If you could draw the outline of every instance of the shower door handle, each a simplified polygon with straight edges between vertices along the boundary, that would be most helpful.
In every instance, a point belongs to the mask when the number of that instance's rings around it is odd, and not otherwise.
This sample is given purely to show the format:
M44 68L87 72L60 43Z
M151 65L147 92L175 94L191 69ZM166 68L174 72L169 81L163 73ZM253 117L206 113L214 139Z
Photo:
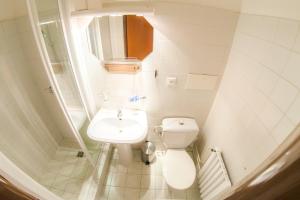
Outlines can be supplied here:
M51 94L54 94L54 90L53 90L52 86L50 86L44 89L44 90Z

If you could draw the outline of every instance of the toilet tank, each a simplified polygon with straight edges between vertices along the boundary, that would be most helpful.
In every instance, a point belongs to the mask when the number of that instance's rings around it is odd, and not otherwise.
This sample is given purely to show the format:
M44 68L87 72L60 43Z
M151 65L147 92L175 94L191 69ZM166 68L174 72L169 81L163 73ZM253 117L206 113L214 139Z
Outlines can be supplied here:
M162 121L162 138L164 145L168 148L178 148L182 149L185 148L191 144L196 138L198 134L199 130L199 128L195 120L191 118L167 118Z

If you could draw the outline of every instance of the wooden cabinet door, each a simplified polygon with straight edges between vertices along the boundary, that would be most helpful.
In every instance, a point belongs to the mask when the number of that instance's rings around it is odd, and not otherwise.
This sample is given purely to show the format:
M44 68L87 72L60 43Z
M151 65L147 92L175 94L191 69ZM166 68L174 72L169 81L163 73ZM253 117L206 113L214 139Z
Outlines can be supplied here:
M126 15L128 16L124 16L124 23L126 23L125 28L125 34L126 42L125 40L126 52L126 56L129 58L136 58L140 60L142 60L153 51L153 28L151 25L144 17L140 16L130 15Z
M38 200L38 198L36 198L24 192L15 186L13 185L3 177L0 174L0 200Z

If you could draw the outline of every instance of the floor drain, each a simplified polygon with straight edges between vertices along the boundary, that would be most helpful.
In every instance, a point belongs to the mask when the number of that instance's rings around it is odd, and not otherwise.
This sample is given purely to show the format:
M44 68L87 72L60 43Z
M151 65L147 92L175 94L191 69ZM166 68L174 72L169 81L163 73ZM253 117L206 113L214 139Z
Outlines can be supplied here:
M82 151L80 151L77 153L77 157L83 157L84 156L84 152Z

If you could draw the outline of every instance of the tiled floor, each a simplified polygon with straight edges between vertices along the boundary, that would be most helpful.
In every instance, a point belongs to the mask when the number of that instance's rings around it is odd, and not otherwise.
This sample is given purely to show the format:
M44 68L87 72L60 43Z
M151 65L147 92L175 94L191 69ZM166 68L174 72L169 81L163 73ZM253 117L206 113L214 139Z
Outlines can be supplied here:
M77 157L77 152L78 154L79 149L69 148L59 148L56 153L55 157L50 161L47 167L47 171L44 175L40 180L40 183L47 187L50 190L59 196L66 200L77 200L85 182L87 181L93 171L93 168L90 163L85 156L81 157ZM99 151L96 153L91 152L93 159L97 159L99 155Z
M99 200L134 200L138 199L141 200L174 199L178 199L199 200L199 192L196 183L189 189L182 191L173 190L168 187L162 174L162 161L164 154L164 150L162 150L161 144L157 144L158 148L158 151L156 151L156 161L149 166L146 165L141 162L141 157L139 149L134 151L134 162L130 166L126 167L122 166L119 162L117 151L115 149L111 162L108 175L101 196Z

